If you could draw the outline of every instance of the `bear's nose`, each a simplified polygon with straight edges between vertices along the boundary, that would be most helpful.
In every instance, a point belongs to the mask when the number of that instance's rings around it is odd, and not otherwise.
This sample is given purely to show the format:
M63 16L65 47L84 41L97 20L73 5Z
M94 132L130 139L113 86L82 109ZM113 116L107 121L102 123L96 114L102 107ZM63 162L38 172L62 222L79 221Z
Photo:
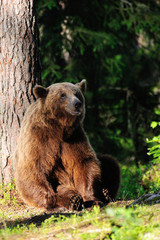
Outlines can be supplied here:
M82 102L78 99L76 99L74 103L75 107L77 110L82 106Z

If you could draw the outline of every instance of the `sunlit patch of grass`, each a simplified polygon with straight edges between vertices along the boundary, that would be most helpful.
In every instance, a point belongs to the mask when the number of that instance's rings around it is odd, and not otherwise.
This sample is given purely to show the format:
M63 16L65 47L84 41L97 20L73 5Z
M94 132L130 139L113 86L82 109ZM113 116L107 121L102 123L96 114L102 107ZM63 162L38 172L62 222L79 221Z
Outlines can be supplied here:
M139 206L135 209L132 212L133 217L129 217L128 221L124 221L121 227L116 231L114 233L111 238L111 239L116 240L134 240L140 239L138 240L149 239L159 239L160 235L160 211L159 206L155 205L156 206Z
M147 239L147 236L159 236L160 230L160 210L159 205L149 206L139 206L135 208L116 207L116 205L113 207L109 206L102 209L98 207L94 207L92 211L85 211L78 213L67 213L39 214L37 211L37 216L34 212L34 217L26 218L22 219L22 215L11 216L11 222L8 226L7 219L7 214L6 212L4 223L0 231L0 239L8 239L12 237L16 239L47 239L51 238L56 239L108 239L118 240L141 239ZM28 216L32 216L31 215L33 209L28 209ZM37 221L31 221L31 219L35 220L35 217L37 217ZM27 220L25 221L19 221L19 217L22 220ZM40 223L38 225L37 222L41 219Z

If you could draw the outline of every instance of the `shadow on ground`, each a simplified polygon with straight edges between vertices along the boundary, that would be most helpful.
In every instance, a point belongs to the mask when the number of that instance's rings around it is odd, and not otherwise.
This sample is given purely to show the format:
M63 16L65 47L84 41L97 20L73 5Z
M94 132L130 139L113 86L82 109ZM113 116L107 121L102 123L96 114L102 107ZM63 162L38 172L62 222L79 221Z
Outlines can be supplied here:
M63 219L64 215L65 217L69 217L75 213L57 213L53 212L55 213L45 213L31 217L32 218L26 218L22 220L23 219L17 220L18 219L9 221L7 219L7 221L5 220L0 222L0 229L7 227L9 227L13 228L19 226L19 227L24 226L22 225L29 226L30 224L34 224L37 226L35 227L40 227L43 222L47 219L48 219L52 216L56 217L55 218L55 222L57 221L56 219L59 219L61 216Z

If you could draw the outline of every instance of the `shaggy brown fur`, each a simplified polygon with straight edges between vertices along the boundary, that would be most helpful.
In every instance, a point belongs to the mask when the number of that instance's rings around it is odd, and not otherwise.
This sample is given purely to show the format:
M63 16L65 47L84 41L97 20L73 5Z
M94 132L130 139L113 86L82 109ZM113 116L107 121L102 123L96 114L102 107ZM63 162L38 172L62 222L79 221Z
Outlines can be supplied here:
M111 164L106 162L106 157L100 157L105 163L102 165L103 173L101 173L100 163L90 145L82 126L83 119L85 114L85 101L82 93L85 89L85 82L84 80L77 84L65 83L54 84L47 88L40 86L35 86L34 91L37 101L30 106L25 115L21 129L20 135L15 155L15 175L17 188L25 202L30 205L50 210L56 207L64 207L71 210L77 210L81 209L83 204L87 207L91 204L99 204L108 202L108 194L111 194L111 198L115 198L119 187L120 180L120 176L118 164ZM116 180L111 175L109 167L111 167L113 175L117 175ZM111 162L116 162L111 160Z

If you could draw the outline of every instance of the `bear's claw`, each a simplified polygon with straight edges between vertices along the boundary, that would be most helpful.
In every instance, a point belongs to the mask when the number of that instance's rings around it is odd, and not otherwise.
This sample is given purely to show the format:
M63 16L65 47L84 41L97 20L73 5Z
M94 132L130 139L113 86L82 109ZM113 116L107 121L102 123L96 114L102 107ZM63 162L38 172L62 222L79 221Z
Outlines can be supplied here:
M109 201L109 193L107 189L102 189L102 191L106 200Z
M83 199L82 198L80 195L73 195L70 200L69 208L70 210L74 210L77 211L82 210Z

